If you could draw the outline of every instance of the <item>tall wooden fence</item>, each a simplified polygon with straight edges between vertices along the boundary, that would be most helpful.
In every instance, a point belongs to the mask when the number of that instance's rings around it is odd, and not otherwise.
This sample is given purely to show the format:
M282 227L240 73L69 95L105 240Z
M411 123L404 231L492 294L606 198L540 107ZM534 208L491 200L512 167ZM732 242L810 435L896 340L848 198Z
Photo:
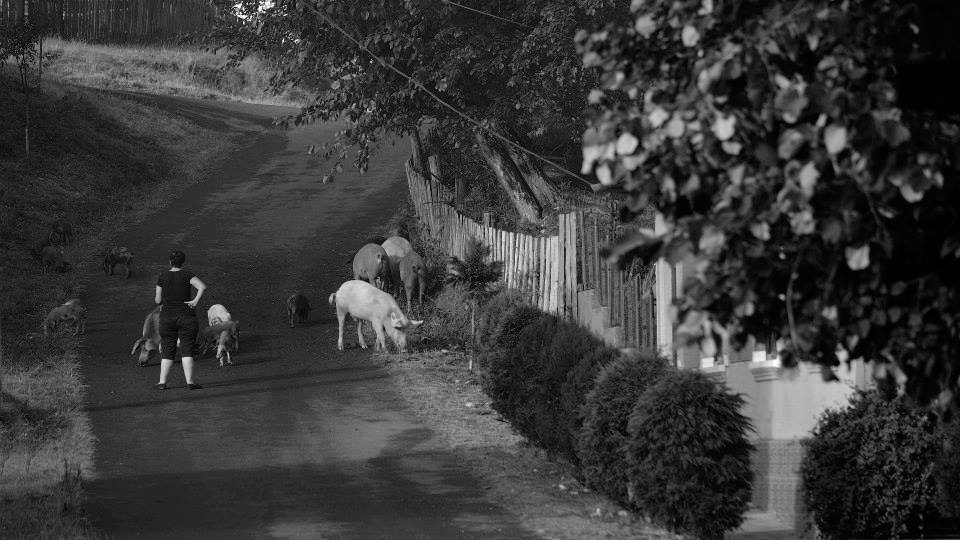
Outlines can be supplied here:
M26 0L26 11L29 18L44 25L49 35L57 35L65 38L97 43L129 43L140 44L173 42L185 36L206 32L213 28L219 14L218 9L211 0ZM24 0L0 0L0 27L12 24L16 21L17 5Z
M453 195L441 182L436 159L431 157L426 164L418 164L416 156L405 164L410 198L421 221L432 238L448 254L463 258L469 239L476 238L491 249L491 259L504 262L503 279L507 286L521 292L527 300L541 309L598 330L619 329L613 341L620 346L657 351L655 285L653 268L643 268L636 272L619 271L600 256L599 250L618 234L620 226L609 213L576 211L558 215L558 234L548 236L535 236L503 230L479 223L457 212L452 205Z

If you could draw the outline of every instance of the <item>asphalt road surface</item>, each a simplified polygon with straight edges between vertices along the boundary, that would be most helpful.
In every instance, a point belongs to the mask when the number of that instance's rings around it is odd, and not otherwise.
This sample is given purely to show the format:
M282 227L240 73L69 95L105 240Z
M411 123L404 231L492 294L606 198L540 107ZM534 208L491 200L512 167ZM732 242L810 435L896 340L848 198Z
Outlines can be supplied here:
M388 375L368 352L357 349L354 327L348 322L345 353L336 350L337 317L326 299L351 273L345 261L364 238L379 231L403 198L402 164L409 151L405 142L383 149L364 176L348 168L330 185L319 182L324 169L305 147L331 139L338 125L320 125L288 132L272 129L270 119L287 111L274 107L156 98L162 104L226 134L244 132L244 146L228 157L204 182L183 191L162 210L118 236L116 244L130 247L138 261L133 277L92 275L84 299L89 311L83 370L88 389L88 408L98 440L95 478L87 483L87 511L95 524L113 538L239 539L250 538L383 539L424 538L535 538L518 526L516 516L484 499L483 486L398 399ZM219 369L213 357L197 362L201 390L187 390L179 363L174 365L166 392L154 389L159 370L156 357L148 368L139 368L129 352L153 303L155 279L173 246L186 251L187 265L209 286L197 311L203 319L210 304L223 303L242 327L236 366ZM284 300L295 289L307 295L314 309L309 323L291 330L286 324Z

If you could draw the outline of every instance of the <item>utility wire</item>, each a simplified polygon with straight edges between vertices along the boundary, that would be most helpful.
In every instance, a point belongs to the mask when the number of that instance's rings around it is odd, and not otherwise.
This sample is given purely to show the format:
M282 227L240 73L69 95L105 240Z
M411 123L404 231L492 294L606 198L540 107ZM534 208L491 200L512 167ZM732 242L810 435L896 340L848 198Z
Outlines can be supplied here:
M340 26L321 10L311 3L305 1L303 5L307 6L311 11L325 22L342 34L350 41L368 54L384 67L394 72L421 90L433 99L467 122L483 130L508 145L541 161L572 177L581 181L592 188L593 183L578 174L573 172L541 155L520 145L471 117L443 99L420 82L394 66L372 51Z
M441 2L475 12L482 15L508 23L524 28L530 28L529 26L510 19L505 18L491 13L474 8L449 0L440 0Z

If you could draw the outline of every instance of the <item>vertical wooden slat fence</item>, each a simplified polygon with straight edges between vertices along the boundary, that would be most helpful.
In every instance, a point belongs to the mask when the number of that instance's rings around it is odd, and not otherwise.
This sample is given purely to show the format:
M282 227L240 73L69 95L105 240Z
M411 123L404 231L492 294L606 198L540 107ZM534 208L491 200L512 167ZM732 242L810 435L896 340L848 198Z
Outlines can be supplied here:
M26 0L27 18L46 26L48 34L93 43L166 43L175 42L186 35L207 32L213 28L220 14L212 2L202 0ZM0 27L14 24L17 0L0 0Z
M581 304L583 292L592 291L603 312L600 317L603 327L619 329L615 345L657 351L656 334L654 274L649 267L637 272L619 270L606 262L600 254L601 248L622 232L622 227L613 221L612 212L574 211L558 215L558 231L556 235L534 236L500 229L474 221L458 213L453 207L454 193L443 184L436 158L432 156L424 160L415 141L413 156L405 165L410 197L416 212L429 236L449 254L462 258L470 238L476 238L490 249L490 259L503 262L503 280L507 286L520 292L527 301L544 311L594 327L598 318L595 305Z

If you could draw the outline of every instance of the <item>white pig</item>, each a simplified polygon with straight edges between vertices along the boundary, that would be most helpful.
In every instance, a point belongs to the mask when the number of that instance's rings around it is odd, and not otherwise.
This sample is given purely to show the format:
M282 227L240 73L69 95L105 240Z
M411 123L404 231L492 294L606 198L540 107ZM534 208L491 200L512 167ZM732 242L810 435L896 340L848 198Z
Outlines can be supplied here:
M358 322L358 342L362 348L367 348L362 332L362 324L364 320L371 322L377 337L375 349L387 351L385 334L389 335L401 353L406 350L406 332L415 329L424 322L411 320L403 314L394 298L389 294L364 281L358 280L351 280L342 284L336 292L330 295L329 303L336 306L337 315L339 323L338 350L344 350L343 335L346 315L351 315Z

